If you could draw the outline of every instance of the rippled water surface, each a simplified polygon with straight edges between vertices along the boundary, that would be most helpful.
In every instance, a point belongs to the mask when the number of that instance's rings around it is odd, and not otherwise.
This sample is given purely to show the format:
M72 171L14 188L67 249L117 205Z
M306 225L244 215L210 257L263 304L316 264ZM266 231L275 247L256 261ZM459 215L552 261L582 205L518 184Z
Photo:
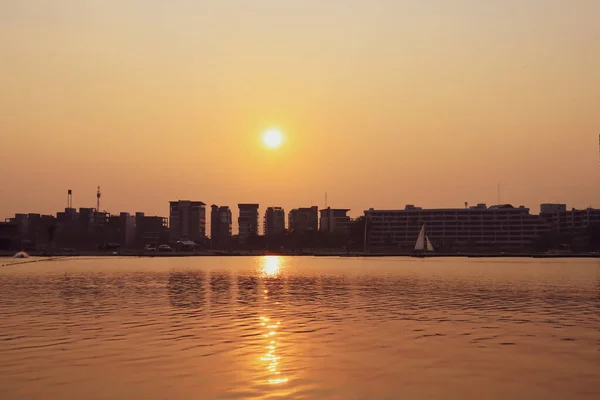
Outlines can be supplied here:
M401 399L427 398L452 399L600 399L600 262L593 260L378 259L340 258L230 257L226 258L77 258L52 261L29 259L23 263L0 267L0 399L210 399L214 398Z

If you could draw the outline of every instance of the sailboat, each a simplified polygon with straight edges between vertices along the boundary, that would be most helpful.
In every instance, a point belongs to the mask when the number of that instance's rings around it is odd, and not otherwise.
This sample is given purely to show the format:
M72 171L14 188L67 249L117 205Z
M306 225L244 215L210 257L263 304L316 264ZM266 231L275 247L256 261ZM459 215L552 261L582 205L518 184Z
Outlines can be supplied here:
M416 242L414 249L416 256L424 256L428 253L432 253L435 251L433 246L426 233L425 224L423 224Z

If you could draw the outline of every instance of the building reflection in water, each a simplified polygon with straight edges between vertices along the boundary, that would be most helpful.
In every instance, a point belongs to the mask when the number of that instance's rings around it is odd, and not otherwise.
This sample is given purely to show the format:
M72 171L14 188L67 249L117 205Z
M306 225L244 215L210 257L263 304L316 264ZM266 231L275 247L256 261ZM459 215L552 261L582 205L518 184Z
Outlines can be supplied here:
M272 311L271 306L273 302L269 301L268 280L274 279L278 279L284 267L283 262L283 258L278 256L266 256L261 258L259 266L261 275L265 281L264 300L264 314L260 318L260 322L265 340L265 348L266 352L261 358L261 362L265 363L268 371L268 383L272 385L282 384L288 382L288 378L283 376L279 369L280 359L277 352L279 344L278 335L278 331L281 326L281 321L274 321L269 315Z
M211 299L212 304L229 304L231 297L231 292L232 280L231 276L229 272L213 272L210 277Z
M201 271L186 271L184 272L174 272L170 274L167 285L167 289L170 301L173 306L179 308L199 309L204 307L205 299L205 288L204 290L205 274Z

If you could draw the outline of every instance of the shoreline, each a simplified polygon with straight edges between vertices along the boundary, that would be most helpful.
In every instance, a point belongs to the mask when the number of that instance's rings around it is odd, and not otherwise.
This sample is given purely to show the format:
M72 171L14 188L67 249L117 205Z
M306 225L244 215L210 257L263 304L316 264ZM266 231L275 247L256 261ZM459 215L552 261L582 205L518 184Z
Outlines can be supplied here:
M122 251L111 252L95 251L61 252L32 251L28 253L30 257L45 257L49 258L64 257L132 257L145 258L168 257L243 257L270 256L303 257L332 257L355 258L387 258L391 257L414 258L600 258L600 253L580 253L562 254L540 253L438 253L431 254L417 255L407 253L381 253L341 252L231 252L156 252ZM0 258L12 258L16 252L0 251Z

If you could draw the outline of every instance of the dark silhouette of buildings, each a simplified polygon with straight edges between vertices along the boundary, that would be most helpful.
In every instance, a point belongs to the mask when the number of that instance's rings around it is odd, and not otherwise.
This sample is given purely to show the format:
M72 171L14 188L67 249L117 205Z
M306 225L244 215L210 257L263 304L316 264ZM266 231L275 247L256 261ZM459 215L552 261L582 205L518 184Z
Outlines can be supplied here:
M285 232L285 213L283 208L279 207L268 207L265 212L264 221L264 236L274 236L282 234Z
M566 204L560 204L544 203L540 205L540 215L547 215L559 213L564 213L567 211L566 206Z
M34 249L40 247L45 247L49 245L52 236L51 231L56 223L56 217L49 215L44 215L33 213L27 214L15 214L14 218L9 218L5 223L14 225L15 229L11 228L5 228L10 230L12 236L11 243L18 243L18 248L29 249Z
M78 217L78 213L76 209L68 206L63 212L57 212L57 226L55 240L58 247L74 247L78 244L76 242L78 239L79 234Z
M288 228L290 232L294 232L300 234L308 232L318 232L318 207L316 206L306 208L302 208L294 209L289 212L288 219Z
M143 248L147 245L152 245L154 248L161 244L167 243L169 240L169 236L168 219L160 216L147 216L142 212L137 212L135 215L135 248Z
M78 214L77 220L78 228L77 226L78 235L75 241L75 247L90 250L95 249L100 245L105 244L109 242L109 235L108 230L110 214L106 212L100 212L93 208L80 208Z
M162 217L147 217L142 213L138 213L134 216L125 212L118 215L111 215L106 212L98 212L92 208L80 208L78 212L73 208L66 208L64 212L57 213L55 242L58 247L85 250L95 250L108 244L115 245L122 248L141 248L147 244L156 244L168 242L168 234L167 219Z
M18 250L20 247L20 239L19 228L17 224L12 222L7 221L5 222L0 222L0 250Z
M333 209L329 207L320 211L320 231L332 234L349 234L349 226L351 220L347 213L350 209Z
M202 243L206 235L206 214L205 203L198 201L181 200L170 202L170 242L187 241L192 241L198 244Z
M285 249L301 253L315 249L328 250L352 249L356 251L381 252L408 252L413 249L420 230L425 224L428 237L438 252L555 250L591 251L600 249L600 209L568 210L566 204L542 204L538 215L532 215L527 207L504 204L488 207L484 204L462 208L424 209L411 205L399 210L367 210L362 217L351 220L346 209L327 208L320 210L316 207L294 209L289 214L289 234L285 229L285 211L280 207L268 207L264 215L264 236L259 236L258 223L258 204L239 204L239 236L232 236L232 214L229 207L212 205L211 210L211 244L214 249L272 250L277 251ZM167 218L125 213L114 215L91 208L66 208L55 216L36 214L17 214L0 225L0 250L34 250L61 249L93 250L119 247L141 249L148 245L169 244L178 250L182 244L192 243L192 249L205 244L205 204L201 202L179 201L170 203L170 228Z
M542 217L530 214L528 209L523 206L516 208L511 205L499 205L488 207L484 204L466 208L442 209L423 209L409 205L403 210L365 210L368 226L368 249L372 251L393 248L409 249L414 246L422 226L426 224L428 237L436 247L441 249L480 248L492 247L510 249L524 248L531 245L534 240L549 229L548 224Z
M540 217L549 224L549 229L557 232L574 229L583 229L595 224L600 224L600 210L590 208L583 210L571 209L573 210L567 210L566 204L542 204L540 207Z
M68 206L64 211L58 212L56 217L50 215L30 214L17 214L3 223L0 239L0 248L13 247L22 248L26 250L58 250L65 248L83 250L96 250L100 248L142 248L147 244L156 245L169 242L168 222L167 218L159 217L147 217L142 213L138 213L134 216L126 212L116 215L112 215L106 212L99 212L92 208L81 208L77 210Z
M117 216L109 216L107 228L107 238L106 243L115 244L124 248L133 248L135 244L136 224L136 217L126 212L122 212Z
M231 247L232 225L232 214L230 208L227 206L223 206L211 205L211 247L214 249L227 249Z
M246 244L249 238L258 236L258 225L259 215L258 211L259 205L257 204L238 204L239 210L238 222L239 232L239 240L240 244Z

